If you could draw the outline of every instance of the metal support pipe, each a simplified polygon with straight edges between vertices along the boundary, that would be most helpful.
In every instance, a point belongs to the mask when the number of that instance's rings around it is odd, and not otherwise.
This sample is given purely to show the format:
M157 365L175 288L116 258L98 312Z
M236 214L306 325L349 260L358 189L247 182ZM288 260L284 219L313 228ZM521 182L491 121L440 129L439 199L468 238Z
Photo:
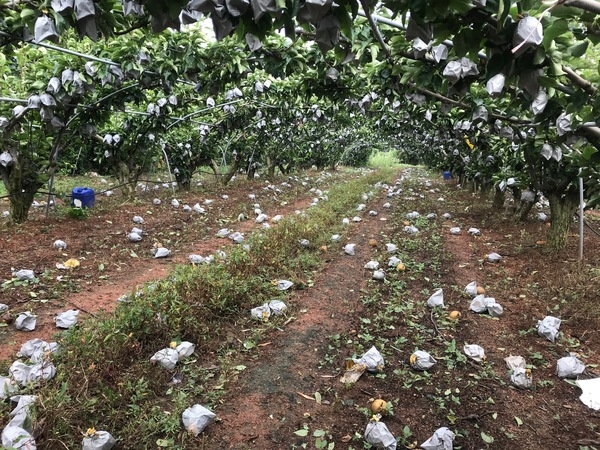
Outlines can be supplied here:
M109 65L120 66L120 63L115 62L110 60L99 58L88 54L84 54L79 52L56 46L49 44L41 42L28 42L41 47L46 48L79 57L93 61L98 62Z
M27 104L28 102L28 100L20 99L5 97L0 97L0 101L6 102L21 103Z

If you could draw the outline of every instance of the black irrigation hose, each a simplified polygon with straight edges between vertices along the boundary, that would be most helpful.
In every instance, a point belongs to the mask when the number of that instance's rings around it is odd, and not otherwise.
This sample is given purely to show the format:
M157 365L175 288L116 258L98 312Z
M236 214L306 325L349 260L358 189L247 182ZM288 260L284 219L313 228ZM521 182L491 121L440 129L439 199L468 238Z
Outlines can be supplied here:
M588 228L594 232L597 236L600 236L600 233L595 229L584 219L584 224L588 226Z

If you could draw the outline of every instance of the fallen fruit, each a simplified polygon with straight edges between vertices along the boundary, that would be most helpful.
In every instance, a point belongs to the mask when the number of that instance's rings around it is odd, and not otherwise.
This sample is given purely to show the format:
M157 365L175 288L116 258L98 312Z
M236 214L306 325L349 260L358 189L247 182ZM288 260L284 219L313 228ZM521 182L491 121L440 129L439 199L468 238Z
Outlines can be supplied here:
M382 414L386 412L387 412L387 404L384 400L380 399L377 399L372 402L371 409L371 411L375 414Z
M461 316L461 315L460 311L458 311L454 310L456 311L451 311L448 316L449 319L452 320L458 320Z
M79 267L80 265L79 261L76 259L72 258L65 261L64 266L71 269Z
M373 247L377 247L377 241L374 239L370 239L368 243L369 246Z
M403 225L406 226L410 226L410 222L408 221L403 221Z
M478 295L485 294L485 289L483 287L479 286L477 286L477 293Z
M324 245L319 248L322 253L327 252L328 248L326 245Z
M404 264L403 263L399 263L396 267L397 270L400 271L405 271L406 268Z

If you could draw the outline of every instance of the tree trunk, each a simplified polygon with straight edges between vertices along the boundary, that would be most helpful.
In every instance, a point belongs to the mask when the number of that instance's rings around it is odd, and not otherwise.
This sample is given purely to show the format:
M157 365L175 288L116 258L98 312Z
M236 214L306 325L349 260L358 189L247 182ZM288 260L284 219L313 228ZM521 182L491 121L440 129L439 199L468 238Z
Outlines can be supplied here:
M220 169L216 160L211 158L210 160L209 167L213 170L215 178L215 181L219 181L221 175L220 170Z
M115 175L121 186L124 197L132 200L135 195L135 184L131 184L131 174L128 166L124 162L120 162L114 167Z
M494 195L493 203L492 208L495 210L499 210L503 207L505 199L505 192L500 189L498 185L496 185Z
M508 188L510 191L513 198L512 206L513 214L517 214L521 200L521 196L522 192L520 188L514 185Z
M274 180L275 176L276 160L267 155L267 179L272 182Z
M527 218L535 202L525 201L520 201L515 213L515 218L520 221L522 222L526 221Z
M291 168L292 164L290 162L286 167L283 163L279 163L278 166L278 167L283 175L286 175L290 173Z
M574 191L568 191L562 194L558 193L553 193L545 194L549 200L551 225L547 233L547 246L550 251L554 252L558 252L564 249L566 245L569 231L573 221L573 217L579 204L578 194L576 190Z
M222 175L220 180L222 185L225 186L228 184L231 179L237 172L239 168L241 162L241 158L240 156L236 154L233 161L228 170L225 174Z
M179 179L178 180L176 176L177 186L185 192L189 192L191 188L191 180L187 177Z
M9 195L10 207L10 222L14 224L24 223L28 217L28 213L37 191L44 185L39 175L40 168L25 154L11 153L13 160L7 167L2 167L0 174Z
M27 219L29 210L34 200L35 192L41 185L32 192L27 191L11 195L10 200L10 219L12 223L17 224L24 223Z
M491 189L492 186L490 182L485 182L483 181L479 183L480 195L481 199L486 199L489 197ZM477 183L475 186L477 187Z

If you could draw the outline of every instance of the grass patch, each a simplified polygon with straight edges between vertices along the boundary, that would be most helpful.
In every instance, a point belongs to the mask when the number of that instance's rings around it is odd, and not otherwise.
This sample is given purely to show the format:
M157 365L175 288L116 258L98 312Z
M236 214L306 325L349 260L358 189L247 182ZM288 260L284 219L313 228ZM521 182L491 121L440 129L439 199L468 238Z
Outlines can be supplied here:
M384 152L382 151L376 151L371 154L367 163L368 167L379 168L387 168L400 167L402 166L399 161L398 153L394 150Z
M230 248L226 257L209 265L176 267L168 278L150 284L125 298L113 314L99 315L62 334L60 341L61 352L54 357L58 375L48 384L26 388L26 392L38 395L41 400L36 404L34 421L39 449L77 448L87 427L110 431L124 448L155 448L159 445L174 449L197 448L198 442L182 430L180 419L183 410L197 402L212 408L217 407L227 381L235 378L241 369L235 362L240 352L251 351L260 336L285 319L277 318L270 322L250 322L248 310L274 298L283 298L285 294L277 290L273 281L284 277L293 281L298 289L304 286L321 263L319 247L327 242L332 234L341 231L341 217L352 214L361 197L377 181L389 182L394 173L389 169L367 172L324 193L329 197L301 214L286 217L275 227L254 232L248 239L248 249L241 245ZM174 372L151 364L149 357L172 342L186 340L196 344L196 354L178 363ZM305 248L298 243L299 239L308 239L312 244ZM0 413L8 415L8 404L0 405ZM175 374L183 382L171 383ZM251 334L243 334L240 329L249 329Z

